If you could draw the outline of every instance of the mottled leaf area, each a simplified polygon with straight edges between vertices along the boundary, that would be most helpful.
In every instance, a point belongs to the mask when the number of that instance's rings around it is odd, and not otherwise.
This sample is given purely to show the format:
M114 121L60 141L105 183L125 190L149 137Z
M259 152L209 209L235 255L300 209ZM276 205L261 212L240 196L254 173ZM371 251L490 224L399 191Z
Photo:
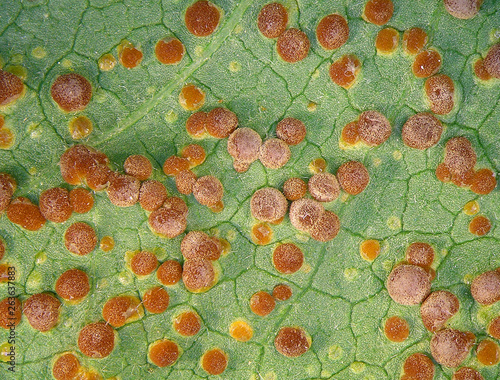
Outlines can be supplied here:
M312 45L307 59L294 64L284 63L276 54L275 41L262 37L256 26L257 14L266 1L214 1L223 12L219 26L212 36L200 38L188 33L182 18L188 2L182 0L120 1L20 0L0 2L0 56L3 68L25 73L26 95L1 112L15 135L15 145L0 152L0 171L12 174L19 184L14 196L26 196L36 203L43 190L63 184L58 165L60 155L73 143L67 124L75 115L63 113L50 98L50 86L59 74L77 72L91 81L94 92L88 107L80 113L92 120L95 129L83 142L106 153L117 171L130 154L144 154L154 164L153 178L162 181L172 195L178 195L173 178L164 176L161 167L165 159L194 141L185 132L185 121L191 113L180 107L177 97L184 83L194 83L206 92L204 111L222 105L236 112L241 126L254 128L263 138L274 136L277 122L285 117L297 117L307 125L306 141L291 148L293 158L280 170L267 169L256 161L245 174L236 174L224 140L208 138L198 141L207 151L207 161L193 170L198 175L216 175L225 186L224 210L217 214L198 204L192 196L182 196L190 207L187 230L203 230L229 240L232 251L219 260L222 272L218 284L206 293L190 294L181 283L168 289L171 304L163 314L145 314L144 318L116 329L120 340L111 355L103 359L88 359L77 350L77 336L82 326L102 319L101 309L108 298L125 293L140 296L157 283L155 275L141 281L125 267L125 252L152 248L161 260L182 258L180 251L181 236L170 240L154 236L148 226L146 212L137 205L126 209L111 205L104 191L95 194L95 207L87 214L75 214L64 224L47 223L38 233L25 231L0 214L0 233L9 247L4 261L17 267L16 293L23 301L31 294L53 290L59 274L74 267L85 270L91 279L91 294L79 305L62 307L60 324L47 334L33 330L24 316L17 328L16 379L49 379L55 355L73 350L83 366L97 370L104 378L137 379L208 379L199 362L202 353L214 347L224 349L230 360L222 379L398 379L405 359L414 352L429 353L430 332L423 327L418 306L400 306L390 299L384 285L392 266L403 260L408 243L426 241L436 248L434 290L446 288L458 296L461 308L449 326L473 332L481 340L492 317L500 314L500 303L482 308L470 296L470 281L480 273L500 267L498 218L500 202L498 189L485 196L437 180L434 171L443 158L444 144L449 138L462 135L470 139L479 159L477 166L500 170L500 86L497 81L481 82L474 76L473 65L500 37L500 11L497 0L485 0L478 15L469 21L452 18L439 0L394 0L394 15L387 25L401 32L417 25L429 34L429 45L441 52L443 63L440 71L454 80L459 101L451 114L438 117L446 127L439 144L423 152L403 146L400 128L412 114L430 110L424 95L424 81L411 73L413 59L400 48L391 56L377 55L374 42L380 27L362 20L364 1L282 1L289 13L289 25L307 33ZM249 237L253 221L248 205L254 190L267 185L281 189L285 180L293 176L309 179L308 163L322 156L333 174L347 160L363 161L372 179L363 194L340 198L325 206L339 215L342 227L336 239L323 244L298 233L287 219L273 228L273 243L257 247ZM377 148L341 149L338 142L342 127L369 108L383 112L394 128L389 140ZM64 230L77 220L94 225L99 238L113 236L116 247L107 253L98 248L82 258L69 253L63 243ZM350 34L347 43L337 50L325 51L316 40L315 29L321 17L336 12L348 19ZM310 351L297 358L285 358L272 345L278 329L286 325L303 327L313 339ZM293 296L264 318L253 314L249 307L250 296L261 289L270 292L279 282L291 285ZM303 249L306 260L301 270L291 275L279 274L271 263L272 250L279 241L293 242ZM335 85L328 76L329 65L345 54L355 54L362 63L361 76L349 91ZM138 67L129 70L118 64L110 71L100 71L97 60L107 52L117 56L117 48L124 39L141 48L144 56ZM158 368L147 360L148 344L163 338L174 340L184 352L172 367ZM153 54L156 42L167 36L175 36L186 46L186 54L179 65L162 65ZM188 307L199 312L203 328L196 337L180 337L171 326L173 318ZM471 217L462 211L465 204L475 199L494 227L486 236L478 237L467 231ZM384 321L395 314L409 321L410 335L403 343L391 343L383 333ZM255 333L249 342L238 342L229 335L229 325L238 318L248 321ZM364 261L358 251L361 241L374 238L381 242L381 254L372 262ZM498 367L478 366L485 379L498 378ZM453 371L437 365L435 379L450 379ZM0 364L0 378L12 378L5 362ZM474 349L464 364L478 368ZM0 299L7 296L7 284L0 284ZM0 344L7 340L7 330L1 330Z

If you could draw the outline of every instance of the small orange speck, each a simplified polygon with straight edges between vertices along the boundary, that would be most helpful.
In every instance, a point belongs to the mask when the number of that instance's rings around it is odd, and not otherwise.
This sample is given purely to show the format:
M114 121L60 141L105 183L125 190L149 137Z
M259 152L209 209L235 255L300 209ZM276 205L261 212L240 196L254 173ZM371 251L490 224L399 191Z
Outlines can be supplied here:
M124 41L118 48L119 61L125 68L130 69L134 68L139 65L143 57L143 53L132 44L128 41Z
M101 239L100 244L100 249L105 252L109 252L110 251L114 248L115 244L113 237L109 236L105 236Z
M219 201L214 205L209 207L212 212L217 213L222 212L224 208L224 204L223 201Z
M393 342L403 342L408 338L409 334L409 326L408 322L404 319L397 316L393 316L386 320L384 329L386 337Z
M497 365L500 361L500 346L495 342L487 339L484 340L478 345L476 354L478 361L484 365L489 366Z
M474 63L474 72L476 76L480 79L484 81L490 80L492 77L488 72L485 67L484 64L484 60L481 58Z
M69 130L72 138L76 140L85 138L85 137L89 136L93 129L92 121L88 117L84 116L78 116L70 121L69 126Z
M219 238L220 244L221 242L222 250L221 255L223 256L227 255L230 251L231 250L231 246L229 242L225 239L223 239Z
M386 28L381 30L380 30L377 36L375 41L375 45L377 50L380 54L388 54L392 53L397 49L399 42L399 32L392 28Z
M14 144L15 140L15 136L11 130L7 128L1 128L0 131L0 149L7 149L11 148Z
M471 201L465 204L463 208L463 212L467 215L474 215L478 213L480 208L478 202L474 200L475 201Z
M179 95L179 102L182 107L186 110L193 111L197 110L203 106L205 102L205 93L201 89L196 86L192 84L186 84L182 89Z
M366 240L361 243L360 248L360 253L363 259L367 261L372 261L376 259L380 253L380 244L378 240Z
M249 324L247 322L243 321L235 321L230 325L229 332L232 337L237 340L243 342L245 342L251 339L253 335L253 330Z
M341 133L341 140L346 143L350 145L353 145L359 142L360 138L359 137L358 127L358 123L354 121L349 123L345 125Z
M332 81L336 84L346 89L350 88L354 84L359 73L361 69L361 63L357 57L353 55L345 55L332 63L329 70L329 74Z
M472 219L472 220L469 225L469 231L473 234L480 236L486 235L491 229L492 226L490 220L484 216L477 216Z
M270 243L272 239L273 233L271 228L265 223L260 223L253 226L252 229L251 233L253 242L259 245L266 245Z

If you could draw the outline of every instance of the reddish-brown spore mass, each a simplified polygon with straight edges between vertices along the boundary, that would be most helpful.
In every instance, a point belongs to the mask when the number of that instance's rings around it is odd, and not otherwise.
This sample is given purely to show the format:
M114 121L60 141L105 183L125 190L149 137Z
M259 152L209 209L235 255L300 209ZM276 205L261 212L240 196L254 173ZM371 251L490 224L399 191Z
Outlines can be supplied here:
M329 202L333 201L339 197L340 191L340 186L336 178L333 174L324 172L316 174L311 177L308 182L308 189L310 193L317 201L324 202Z
M166 339L155 342L149 348L148 356L152 363L159 367L165 367L173 365L178 359L180 354L178 345L174 342Z
M117 296L112 298L111 298L104 304L102 312L103 319L115 328L120 327L128 323L141 317L140 312L140 301L137 297L131 296Z
M273 264L277 271L284 274L291 274L297 272L301 267L303 263L304 259L304 255L302 251L299 247L292 243L285 243L277 246L273 252L273 259L272 257Z
M22 308L20 300L18 298L8 297L0 301L0 327L5 329L9 329L13 326L16 326L20 323L22 315Z
M140 189L141 185L140 181L136 178L129 175L115 175L110 181L107 190L108 197L111 203L119 207L129 207L134 205L138 201L139 197Z
M17 186L17 184L13 177L8 174L4 173L0 173L0 212L4 211L10 203L12 196Z
M202 111L198 111L189 116L186 122L186 130L190 137L195 138L201 138L205 135L206 131L207 113Z
M476 370L472 368L468 367L462 367L452 375L452 380L484 380L483 376Z
M295 118L289 117L284 119L279 122L276 128L276 133L278 138L282 140L289 145L293 146L298 144L303 141L306 135L306 128L303 122Z
M393 269L388 278L386 286L390 297L396 302L402 305L414 305L423 301L430 292L430 276L425 270L418 266L405 264L397 266Z
M210 2L205 0L200 0L187 8L184 19L187 28L190 33L198 37L203 37L211 35L216 29L219 23L220 17L220 13L216 6Z
M158 269L156 274L159 281L161 284L168 286L174 285L179 282L182 277L182 268L181 264L177 261L173 260L168 260L163 262Z
M43 227L46 221L40 211L38 206L34 205L29 199L22 197L18 197L13 200L7 207L7 217L11 222L19 225L25 229L31 231L36 231Z
M185 49L183 44L178 39L172 38L167 39L163 39L158 41L155 47L155 55L159 62L170 65L174 64L178 64L182 59L185 53Z
M268 292L260 291L252 295L250 299L250 308L253 313L259 316L265 317L273 311L275 307L275 299Z
M384 326L384 332L386 336L390 341L399 343L404 341L408 338L409 334L409 326L408 322L404 319L398 316L394 316L387 319Z
M278 54L283 61L290 63L295 63L300 61L306 58L308 54L310 46L310 42L306 34L300 30L295 28L291 28L279 35L276 47Z
M473 218L469 224L469 232L470 232L475 235L479 236L483 236L485 235L491 230L492 226L491 221L486 217L481 215Z
M297 357L302 355L307 352L311 344L310 340L305 332L302 328L298 327L282 327L279 331L275 338L274 342L276 350L286 357Z
M265 141L260 147L259 158L262 164L267 168L273 169L277 169L282 167L288 162L291 157L291 152L289 147L286 142L278 138L270 138Z
M358 123L355 121L356 122L351 122L345 125L343 129L342 128L341 137L342 141L350 145L354 145L355 144L360 140L359 135L358 127Z
M490 305L500 300L500 271L496 270L491 270L493 271L488 271L481 274L472 281L471 286L471 293L473 298L479 303L483 305Z
M208 112L206 119L205 127L207 132L213 137L221 139L229 137L232 132L237 128L238 124L238 119L235 113L225 108L219 107L215 108Z
M307 192L307 185L304 180L296 177L287 179L283 186L283 193L288 200L293 201L297 200L305 196Z
M435 332L444 327L448 320L454 316L459 311L459 300L454 294L448 291L439 290L430 294L421 305L420 312L423 324L428 331Z
M163 205L163 208L177 213L186 218L188 214L188 209L187 205L183 199L178 197L168 197L165 201Z
M92 88L90 83L84 76L74 73L70 73L68 74L63 74L56 79L52 85L51 90L51 95L53 99L63 111L70 112L74 112L84 110L90 102L92 95Z
M58 223L61 223L69 219L73 211L72 206L71 208L69 193L67 189L57 187L43 191L40 195L39 204L40 212L47 220Z
M345 44L349 36L349 29L348 24L345 18L338 14L330 14L321 19L316 29L316 36L320 44L324 49L329 50L337 49L338 48Z
M56 380L69 380L76 379L81 367L79 361L76 356L72 353L65 353L57 358L57 359L54 363L52 370L52 374Z
M228 362L228 356L225 352L218 348L214 348L204 353L202 357L201 362L202 367L208 374L213 375L218 375L222 374L225 370L227 366Z
M338 216L334 213L327 210L322 214L313 226L310 231L311 237L316 240L322 242L326 242L331 240L336 237L340 230L340 220Z
M474 64L473 68L474 70L475 76L484 81L490 80L492 77L489 73L484 65L484 60L480 57Z
M463 362L468 355L475 341L475 336L471 332L452 329L447 328L436 332L433 336L430 343L430 350L433 357L437 363L447 367L457 367Z
M429 268L434 260L434 250L430 244L426 243L420 242L416 242L409 245L406 251L406 259L409 264L420 266L424 268Z
M280 219L285 216L288 207L288 203L284 195L277 189L270 187L266 187L258 190L254 193L250 201L250 208L252 216L261 221L268 222L272 222Z
M382 54L388 54L392 53L397 49L399 41L399 32L392 28L387 28L380 30L376 37L375 44L377 51Z
M86 255L93 251L97 243L97 237L95 232L93 228L89 225L83 222L76 222L67 229L64 236L64 242L66 247L70 252L81 256Z
M453 16L460 19L470 19L474 17L478 12L483 0L444 0L444 4L447 12Z
M489 169L479 169L474 175L471 185L471 189L474 193L482 195L488 194L494 190L497 184L496 175Z
M321 203L311 199L303 198L296 201L292 202L289 213L290 217L291 224L300 231L309 232L311 231L315 223L318 221L325 211Z
M420 52L427 43L428 41L428 37L426 32L420 28L414 27L405 31L403 35L403 48L405 52L409 54L414 55Z
M283 284L277 284L273 289L272 295L276 300L280 301L284 301L289 299L292 295L292 290L289 285Z
M336 84L346 89L350 88L354 84L359 73L361 68L361 63L358 58L354 55L345 55L332 63L329 69L329 75L332 81Z
M184 232L187 226L187 212L184 213L177 209L173 208L162 207L150 213L148 220L149 225L152 231L164 237L173 238ZM169 199L167 197L166 203Z
M477 161L477 157L470 141L464 137L454 137L447 141L445 148L445 154L444 163L452 175L459 175L467 172L473 169Z
M57 280L55 286L55 290L58 295L62 298L67 301L79 301L86 297L90 290L90 285L88 275L84 271L77 269L70 269L62 274Z
M201 204L207 206L214 206L223 199L224 190L222 184L219 179L213 176L209 175L198 178L193 187L193 194L196 200Z
M495 342L486 338L485 340L481 341L478 346L476 352L476 357L480 363L486 366L490 366L497 365L500 361L500 349L499 345Z
M261 10L258 15L257 21L257 25L259 30L265 37L270 38L276 38L280 36L286 29L288 21L288 14L286 8L282 4L276 3L271 3L264 6Z
M488 329L488 334L497 339L500 339L500 316L496 316L489 324Z
M425 91L430 104L431 111L439 115L444 115L450 113L454 107L454 97L455 87L452 79L446 75L440 74L427 79L425 83Z
M139 195L139 203L144 210L151 212L156 210L161 207L164 203L168 196L166 188L161 182L154 180L147 180L141 184Z
M440 68L442 63L442 59L440 54L435 50L428 49L421 52L416 55L412 68L414 75L418 78L426 78L438 72Z
M194 336L200 331L201 327L201 323L200 318L195 312L191 311L185 311L178 315L175 319L173 323L174 328L180 335L185 336Z
M186 84L181 90L179 94L179 104L186 110L191 111L195 111L199 109L204 105L205 101L205 92L194 84Z
M206 259L197 258L185 260L183 267L182 277L185 287L192 292L202 292L207 290L215 284L216 280L216 275L214 267L211 261Z
M404 374L401 378L401 380L433 380L435 371L434 365L431 359L427 356L420 353L416 353L409 356L405 361L403 367Z
M163 313L168 307L170 298L167 291L161 287L155 287L148 290L144 295L142 301L144 308L148 311L152 313Z
M438 180L442 182L447 183L451 181L452 176L449 169L448 168L443 162L436 167L436 169L435 173Z
M251 237L253 242L258 245L265 245L269 244L272 240L273 234L273 232L270 226L266 223L258 223L253 226L251 230Z
M218 260L221 254L222 248L218 239L213 239L204 232L200 231L190 231L183 239L181 243L181 252L185 259L201 258L211 260Z
M190 165L190 167L194 167L200 165L204 162L206 157L206 153L203 147L197 144L190 144L186 146L181 150L181 156L189 161Z
M80 331L78 339L78 346L81 352L88 357L98 359L106 357L113 351L115 344L115 337L113 328L109 324L101 322L88 324Z
M136 178L141 181L147 180L151 176L153 168L151 163L145 156L141 155L131 155L125 160L124 165L124 169L125 173Z
M132 258L130 262L130 266L134 274L141 276L146 276L154 272L158 265L158 261L155 254L151 252L146 251L142 251L135 254Z
M394 8L393 2L390 0L369 0L365 6L363 15L365 20L376 25L380 26L386 24L391 18L393 14Z
M23 303L23 313L27 318L30 325L35 329L42 332L46 332L52 329L59 322L59 311L61 304L57 298L50 294L46 293L39 293L31 296Z
M94 199L90 191L86 189L80 188L76 188L69 191L69 196L70 204L74 212L82 214L89 212L92 208L94 204Z
M121 52L119 54L119 61L125 68L130 69L137 67L141 62L143 58L143 52L131 44L126 44L122 48Z
M175 184L177 189L180 194L188 195L192 193L194 185L197 181L197 177L195 173L190 170L186 170L181 172L175 176Z
M356 195L362 192L368 185L370 179L368 171L364 165L360 162L356 161L350 161L345 163L340 166L337 172L337 178L342 189L348 193L352 195Z
M421 150L424 150L437 144L440 140L443 129L441 122L436 117L429 113L419 113L412 116L404 123L402 130L402 139L405 145L409 147Z
M377 111L370 110L368 111L364 111L360 116L358 122L358 131L360 139L368 146L377 146L383 143L390 137L392 129L390 123L384 115Z
M21 79L15 75L9 72L0 69L0 106L4 106L9 104L13 102L19 98L22 94L24 90L24 85Z

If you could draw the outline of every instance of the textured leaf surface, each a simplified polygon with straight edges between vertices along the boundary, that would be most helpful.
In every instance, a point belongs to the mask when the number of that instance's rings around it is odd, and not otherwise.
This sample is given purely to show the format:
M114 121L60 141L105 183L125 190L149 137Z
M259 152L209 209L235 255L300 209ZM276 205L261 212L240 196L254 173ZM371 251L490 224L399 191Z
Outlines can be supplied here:
M127 155L144 153L155 165L153 177L166 184L170 194L177 194L173 179L165 177L160 169L165 159L192 141L183 127L190 113L179 107L178 95L183 83L195 83L207 92L206 110L222 104L237 113L241 125L255 129L263 138L274 134L276 123L287 115L303 120L309 130L305 142L292 148L292 159L283 169L269 170L256 161L245 174L236 174L224 140L206 139L200 142L207 152L207 162L194 170L198 176L214 174L225 186L225 209L217 215L197 203L192 196L184 197L190 208L188 230L207 230L231 241L231 252L220 260L222 275L217 285L205 294L191 294L180 284L168 289L172 302L164 314L150 315L118 329L119 343L110 357L91 361L78 352L75 339L84 325L101 319L102 304L112 296L129 292L140 296L155 283L155 276L140 281L125 268L125 251L154 248L160 259L180 259L180 237L170 240L154 236L148 227L147 215L138 205L125 209L112 206L104 192L95 194L95 206L89 214L75 215L61 226L49 222L40 232L26 232L0 214L0 233L9 248L4 260L17 266L17 292L23 301L34 292L53 291L56 279L65 270L76 267L86 270L93 282L90 297L76 306L63 305L60 325L48 333L35 332L24 317L17 329L17 378L51 378L52 358L64 351L75 350L83 365L96 369L104 377L190 379L207 378L198 361L203 352L216 345L229 353L229 366L220 378L233 379L398 379L404 359L413 352L429 353L430 333L422 326L418 306L406 307L393 303L383 285L393 265L403 260L407 244L420 240L433 244L436 250L434 289L447 289L457 294L462 308L450 325L484 337L488 321L500 312L500 304L481 309L470 296L469 281L480 273L500 266L498 217L500 201L498 189L483 197L437 180L434 171L443 156L444 142L456 135L468 136L478 155L478 167L500 168L500 85L479 83L473 72L473 64L499 38L500 14L497 0L485 0L477 17L464 21L449 16L440 0L395 0L395 12L388 25L402 32L416 25L427 31L432 45L443 55L442 72L453 78L459 95L458 107L449 115L440 118L447 127L438 146L419 152L402 145L400 129L409 116L427 110L422 81L411 74L412 59L399 49L393 56L377 56L373 41L380 28L361 19L365 1L283 1L289 11L289 25L305 31L311 40L311 52L304 61L291 65L278 59L274 41L263 38L256 28L256 17L265 1L216 1L224 13L217 31L207 39L189 35L183 21L186 1L119 1L19 0L0 3L0 54L4 69L25 67L27 94L12 106L1 111L17 139L12 149L0 151L0 171L13 174L19 185L15 196L26 196L37 203L42 190L63 184L57 163L63 151L74 143L67 129L73 115L62 113L50 97L50 85L59 74L75 71L89 78L95 93L84 114L94 122L94 130L85 143L105 152L119 171ZM255 247L249 235L253 222L248 201L255 190L266 185L279 188L291 176L310 178L309 162L323 156L333 174L344 161L355 159L367 165L372 181L361 195L340 199L326 206L340 215L341 233L330 243L320 243L298 234L287 219L274 229L273 244ZM394 127L390 139L378 148L342 150L338 143L342 127L368 108L384 113ZM65 249L62 234L73 221L84 221L94 226L99 236L112 235L117 244L110 253L97 249L86 257L75 257ZM318 21L326 14L337 12L347 17L351 31L348 43L332 53L319 47L314 32ZM312 347L304 356L287 359L274 350L273 340L282 325L301 325L312 337ZM279 275L270 259L276 241L293 241L304 250L306 265L294 275ZM327 74L331 61L354 52L362 63L362 75L355 86L347 91L333 84ZM278 283L289 283L295 294L263 319L250 312L249 299L258 290L270 291ZM107 53L116 54L117 47L124 38L140 47L145 57L138 67L129 71L118 64L112 71L99 71L98 58ZM184 353L173 367L159 369L147 361L147 344L164 337L177 341ZM185 44L187 53L180 65L162 66L153 54L157 40L173 34ZM172 327L172 319L189 304L203 319L203 330L194 338L181 338ZM493 224L490 234L480 238L467 232L470 218L461 211L464 205L475 198ZM383 334L384 319L392 315L399 315L410 323L410 337L403 343L390 343ZM249 321L255 332L251 342L237 342L228 335L229 324L240 317ZM380 239L382 254L371 264L359 257L359 244L365 239ZM480 368L485 379L498 377L498 366ZM450 379L452 371L437 366L436 379ZM11 376L5 364L0 365L1 378ZM0 285L1 299L8 294L5 284ZM474 354L465 363L477 367ZM0 332L0 343L7 339L7 332Z

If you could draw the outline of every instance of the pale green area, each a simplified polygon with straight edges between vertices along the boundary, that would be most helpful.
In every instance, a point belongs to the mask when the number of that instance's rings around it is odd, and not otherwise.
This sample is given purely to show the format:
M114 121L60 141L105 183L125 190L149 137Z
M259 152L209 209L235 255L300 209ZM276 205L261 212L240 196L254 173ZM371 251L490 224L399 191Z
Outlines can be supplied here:
M219 29L208 39L189 35L182 20L187 1L124 1L14 0L0 3L0 57L6 69L11 65L22 65L28 72L26 97L2 111L17 140L12 150L0 151L0 171L13 174L19 185L16 196L27 196L36 202L42 190L63 184L57 165L61 153L72 143L67 126L73 115L63 114L50 98L50 86L56 76L73 70L87 77L94 87L94 98L83 113L94 122L94 131L85 143L104 151L118 171L128 154L146 154L155 166L154 178L164 181L171 194L177 195L174 182L161 173L163 160L192 141L183 128L189 114L178 105L178 92L185 82L195 83L207 91L206 111L221 104L237 113L241 126L251 127L264 137L273 135L277 121L286 116L301 118L308 127L307 141L292 148L292 159L282 170L267 170L257 161L246 174L235 173L225 142L208 139L199 142L208 152L206 163L195 169L196 175L215 174L226 187L224 212L216 215L195 202L192 196L183 197L190 207L187 230L217 231L222 238L234 235L231 253L220 260L223 275L217 285L205 294L191 294L180 284L168 289L172 303L163 315L146 314L143 319L117 329L120 343L107 359L90 360L77 353L83 365L97 369L104 377L190 379L208 378L198 363L202 352L216 345L231 357L222 379L397 379L404 359L413 352L429 353L430 333L424 329L416 306L406 307L393 303L383 285L392 266L403 260L406 246L413 241L427 241L435 246L437 275L432 289L449 289L460 298L461 311L449 324L484 337L486 323L500 313L500 305L482 309L471 298L468 283L477 274L500 266L498 220L500 200L498 191L479 197L469 191L438 182L433 171L442 159L444 143L455 135L469 136L478 155L478 167L500 168L500 87L498 81L479 83L473 74L472 65L498 38L500 11L497 0L485 0L478 17L465 21L450 17L439 0L395 0L395 13L388 25L402 31L417 25L429 32L430 44L441 52L444 64L440 71L454 79L459 99L457 110L440 118L447 127L439 144L423 153L403 146L400 136L401 127L411 114L428 110L423 94L423 79L416 79L411 72L412 59L399 50L391 57L375 55L374 40L379 28L360 19L365 1L283 1L290 13L289 25L306 31L311 41L311 52L304 61L291 65L278 59L274 41L261 37L254 20L265 1L216 1L224 12ZM49 222L40 232L29 233L10 223L4 214L0 216L0 234L9 245L5 261L16 265L20 276L16 289L22 300L34 293L53 290L56 278L65 270L76 267L88 272L92 279L92 294L78 306L63 305L61 323L49 333L34 332L25 318L16 330L18 338L17 378L49 379L53 355L75 349L78 332L86 324L101 319L101 307L108 298L125 292L139 296L156 282L154 277L139 281L125 270L124 254L127 250L156 249L161 259L181 259L179 247L182 236L172 240L158 238L149 231L146 214L138 205L124 210L110 205L105 193L96 193L94 210L58 225ZM286 220L274 228L274 242L266 247L255 247L248 234L253 223L249 210L249 197L261 186L279 187L291 176L309 177L308 162L324 156L332 173L347 159L364 161L371 175L371 183L362 194L325 205L339 214L343 229L333 241L325 244L302 239ZM392 137L379 148L340 150L338 140L342 127L366 109L377 109L386 115L394 127ZM113 251L105 253L98 249L85 257L72 256L65 248L61 238L66 228L78 219L94 225L99 237L112 234L117 244ZM335 11L349 18L350 36L348 43L333 53L322 50L313 35L319 18ZM312 348L300 358L287 359L275 351L272 340L282 325L301 325L312 336ZM276 242L293 241L303 249L310 271L281 276L272 266L271 254ZM363 63L360 81L348 91L334 85L327 76L330 62L347 53L355 53ZM248 298L258 290L270 291L278 283L289 283L295 294L264 319L251 314ZM112 71L100 72L97 61L104 53L113 53L124 38L141 47L145 57L140 66L130 71L117 64ZM159 369L147 362L147 344L164 337L175 340L185 352L172 368ZM155 59L154 47L159 38L173 34L185 44L187 53L179 66L164 66ZM196 338L183 338L173 331L171 320L184 308L194 308L203 319L203 329ZM488 236L477 238L468 232L470 217L461 212L466 202L477 199L482 211L494 224ZM390 343L383 334L384 318L394 315L402 316L410 323L410 338L403 343ZM249 343L236 342L228 335L229 324L240 317L249 321L256 333ZM368 237L382 240L382 253L372 264L361 259L358 252L359 243ZM498 367L481 368L472 354L464 364L478 368L486 379L498 378ZM453 371L436 366L436 379L450 379ZM37 265L35 256L43 251L48 259ZM11 378L2 362L0 378ZM306 109L310 101L318 104L315 113ZM0 285L0 298L6 297L6 285Z

